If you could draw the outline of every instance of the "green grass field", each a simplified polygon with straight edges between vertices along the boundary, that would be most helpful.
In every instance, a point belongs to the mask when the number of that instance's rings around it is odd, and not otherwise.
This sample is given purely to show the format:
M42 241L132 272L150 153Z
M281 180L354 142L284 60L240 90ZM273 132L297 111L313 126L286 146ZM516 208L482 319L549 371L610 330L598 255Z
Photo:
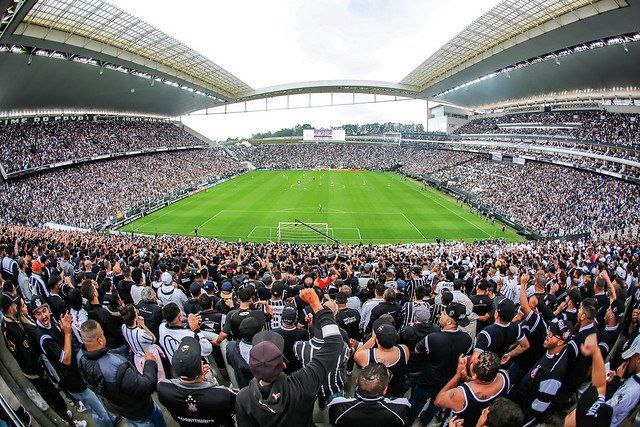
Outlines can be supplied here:
M193 235L196 226L200 235L230 241L276 241L278 222L292 222L296 220L311 223L327 223L330 235L342 243L415 243L433 242L437 238L468 241L502 237L509 241L519 241L523 239L512 229L501 232L502 224L496 221L495 225L469 211L468 206L460 207L454 199L431 188L423 189L420 183L391 172L347 171L252 171L251 172L189 197L126 225L121 230L149 234L168 234ZM317 243L306 238L300 237L303 242ZM323 206L323 212L319 212L319 205Z

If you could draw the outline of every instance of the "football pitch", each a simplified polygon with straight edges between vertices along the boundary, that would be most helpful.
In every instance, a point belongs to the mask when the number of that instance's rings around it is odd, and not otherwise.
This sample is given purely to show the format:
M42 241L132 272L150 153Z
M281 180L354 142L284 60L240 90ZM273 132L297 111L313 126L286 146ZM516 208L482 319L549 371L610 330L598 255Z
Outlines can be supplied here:
M471 212L466 205L462 207L452 198L420 183L393 172L298 170L275 170L250 172L184 199L126 225L121 230L153 235L172 234L192 236L197 226L198 235L229 241L245 241L260 242L284 240L312 243L333 242L301 226L299 233L281 234L279 239L278 224L298 221L323 225L318 228L341 243L359 244L398 243L420 243L433 242L437 239L472 241L499 238L514 241L524 240L511 228L502 233L502 224L497 221L493 223Z

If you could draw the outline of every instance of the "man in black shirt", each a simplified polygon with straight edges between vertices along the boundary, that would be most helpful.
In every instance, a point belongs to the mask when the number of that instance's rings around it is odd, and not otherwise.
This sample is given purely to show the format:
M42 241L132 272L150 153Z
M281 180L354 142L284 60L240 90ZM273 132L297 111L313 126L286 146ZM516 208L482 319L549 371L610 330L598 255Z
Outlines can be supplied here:
M103 403L93 391L88 388L79 370L77 362L77 343L73 343L72 322L71 314L67 313L61 317L59 323L52 319L48 305L40 296L34 296L31 302L31 311L36 320L36 339L39 344L43 359L52 377L57 378L59 387L84 404L91 412L94 422L100 427L112 427L115 419L107 410Z
M284 340L283 356L284 356L286 367L285 365L284 371L286 374L290 374L300 369L302 366L301 362L296 358L293 349L295 342L300 341L309 341L309 330L297 328L298 318L298 313L295 307L291 305L288 305L284 307L282 314L282 322L281 327L272 330L274 332L282 336Z
M491 325L486 327L477 337L474 352L478 353L489 350L492 351L502 358L502 364L506 364L510 358L518 355L529 349L529 343L520 326L512 321L516 313L516 307L512 300L502 297L497 297L493 300L496 304L495 322ZM510 351L511 346L516 343L519 345Z
M239 328L242 321L248 316L254 317L263 325L270 320L271 310L269 306L263 302L260 304L265 306L266 314L260 310L253 309L253 300L255 289L251 286L246 286L239 289L238 294L240 301L240 308L236 310L232 310L226 317L222 330L217 339L215 344L219 345L225 338L239 340Z
M392 289L387 289L383 295L384 300L372 309L370 318L365 330L367 333L371 332L374 322L380 317L385 314L390 314L394 319L396 329L401 326L401 319L402 315L401 311L401 307L396 301L396 292Z
M439 324L442 330L428 335L422 340L417 343L415 350L419 353L426 353L427 355L422 373L418 378L417 383L412 392L411 403L411 418L412 422L420 413L426 402L430 400L429 405L419 420L427 426L437 411L434 401L436 396L441 389L454 375L456 371L459 357L469 353L472 348L472 338L458 327L465 327L470 323L466 313L466 307L459 303L452 302L441 312Z
M215 385L205 379L201 357L201 350L199 341L192 337L184 337L173 356L173 372L177 379L168 379L160 381L157 386L157 392L160 403L166 408L176 422L182 427L195 427L205 424L219 426L231 427L235 425L233 415L235 408L236 393L229 388Z
M526 425L531 425L542 420L556 408L559 402L558 393L564 381L570 361L570 356L566 346L571 337L572 324L559 320L550 324L548 333L543 345L546 352L533 367L511 391L509 397L519 403L524 408Z
M494 311L493 301L489 294L489 286L487 281L483 280L477 285L476 294L469 297L473 304L473 311L477 316L476 333L478 334L487 326L493 323Z
M186 315L192 314L196 314L202 310L199 302L199 298L202 293L202 289L200 284L197 282L195 282L190 285L189 291L191 296L184 304L184 311Z
M91 280L85 280L82 285L81 289L82 295L87 300L86 309L89 319L97 321L102 327L107 340L107 346L126 357L128 354L129 349L122 334L122 319L113 315L100 304L98 300L98 293Z
M358 376L355 398L346 398L340 397L333 399L329 405L329 418L330 424L339 427L357 427L366 425L372 421L381 426L394 426L401 427L410 425L410 403L406 398L390 399L385 396L390 377L387 368L382 363L372 363L361 370Z
M335 300L338 307L338 312L336 315L336 322L340 327L346 331L350 339L354 339L361 342L362 336L359 326L361 317L359 312L357 310L347 307L347 295L342 292L337 292Z
M62 277L56 275L52 275L49 280L47 286L48 284L49 295L47 299L52 315L56 319L63 315L67 310L67 306L64 300L60 295L60 290L63 283Z
M126 304L133 304L134 302L131 295L131 288L136 284L132 279L132 274L130 266L123 266L122 271L125 278L115 285L119 296L124 302Z
M137 307L139 315L144 319L144 322L148 329L153 333L155 337L159 337L159 327L163 320L162 309L157 303L157 296L151 287L145 287L141 293L141 300L138 304Z
M573 337L567 344L567 350L570 360L566 379L559 394L559 399L563 401L571 397L579 388L582 383L586 380L592 359L583 355L580 351L580 347L584 342L588 336L595 333L599 336L599 332L595 322L595 318L598 312L596 303L593 298L587 298L582 301L578 314L578 323L576 326L577 331L574 333Z

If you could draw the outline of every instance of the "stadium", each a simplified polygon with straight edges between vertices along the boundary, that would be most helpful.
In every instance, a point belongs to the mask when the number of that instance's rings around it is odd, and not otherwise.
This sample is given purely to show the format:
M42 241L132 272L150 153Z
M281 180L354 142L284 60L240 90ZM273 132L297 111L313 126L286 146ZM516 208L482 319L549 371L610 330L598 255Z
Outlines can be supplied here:
M519 0L395 2L358 2L237 5L247 17L225 13L227 5L183 1L192 16L183 20L177 4L97 0L0 0L0 236L1 266L0 421L9 426L241 426L360 426L372 420L382 426L640 425L640 0ZM295 62L302 70L315 53L321 60L307 64L316 80L293 80ZM260 37L273 44L273 52L246 51L243 39L260 46ZM265 32L250 24L268 20L268 8L282 17ZM362 38L345 47L339 32L350 26ZM209 58L212 43L227 53L227 65Z

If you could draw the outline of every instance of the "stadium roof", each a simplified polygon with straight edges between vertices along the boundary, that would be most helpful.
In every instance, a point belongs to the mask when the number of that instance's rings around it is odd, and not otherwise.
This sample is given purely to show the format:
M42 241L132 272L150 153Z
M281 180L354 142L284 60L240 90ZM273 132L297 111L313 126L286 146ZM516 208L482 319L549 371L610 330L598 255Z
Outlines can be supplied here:
M404 84L418 86L423 89L437 82L470 63L476 62L505 49L510 44L500 44L512 40L529 30L556 19L567 13L575 11L584 6L593 5L593 0L507 0L500 3L476 20L427 59L400 82ZM562 22L555 22L554 26L562 25ZM579 18L576 14L575 19Z
M291 83L266 88L254 89L198 52L136 17L102 0L0 0L0 26L0 111L23 111L60 108L83 110L123 111L168 116L174 116L223 104L277 96L306 93L339 92L366 93L428 99L470 107L477 107L565 89L597 89L616 86L640 85L639 42L623 49L604 42L601 49L582 49L579 45L622 35L621 43L640 41L632 36L640 30L640 0L504 0L479 18L428 58L399 83L350 80ZM566 51L572 54L558 59ZM3 51L19 55L4 55Z
M251 89L248 85L199 53L147 23L113 5L100 0L39 0L29 11L14 34L41 38L45 40L63 41L66 45L73 45L107 54L178 76L228 96L233 96ZM56 34L57 30L64 34Z

